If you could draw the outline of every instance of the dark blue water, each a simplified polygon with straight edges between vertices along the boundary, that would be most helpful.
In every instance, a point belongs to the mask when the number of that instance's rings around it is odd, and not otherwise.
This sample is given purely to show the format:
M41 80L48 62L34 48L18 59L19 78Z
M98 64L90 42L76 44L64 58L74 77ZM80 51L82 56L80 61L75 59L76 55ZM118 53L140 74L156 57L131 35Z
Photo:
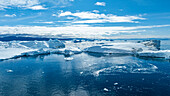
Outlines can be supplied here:
M167 60L160 59L138 58L130 56L122 56L118 57L112 56L103 56L100 54L94 54L83 53L72 56L75 58L71 61L65 61L63 55L51 54L53 55L43 55L35 57L24 57L16 59L4 61L0 62L0 96L170 96L170 62ZM164 49L170 48L167 46L169 41L163 41L162 44Z

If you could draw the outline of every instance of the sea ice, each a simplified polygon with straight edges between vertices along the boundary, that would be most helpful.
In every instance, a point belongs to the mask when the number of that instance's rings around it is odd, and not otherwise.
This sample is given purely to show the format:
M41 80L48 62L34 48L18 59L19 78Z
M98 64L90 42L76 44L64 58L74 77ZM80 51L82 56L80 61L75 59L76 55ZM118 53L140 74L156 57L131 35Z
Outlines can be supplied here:
M121 43L112 43L105 45L107 44L99 46L94 46L86 48L85 51L88 52L100 53L109 54L107 53L112 54L126 54L124 55L130 54L134 54L141 51L156 50L156 49L155 47L151 47L153 48L143 45L145 44L140 43L125 42Z
M105 91L110 91L106 88L102 89Z
M35 51L33 49L19 48L1 48L0 51L0 60L8 59L16 57L21 55L22 53L26 52Z
M27 47L28 48L38 49L45 48L50 48L54 49L59 48L64 48L65 46L62 42L56 39L54 40L50 39L49 41L22 41L18 44L20 44Z
M117 82L113 84L115 85L115 86L119 84Z
M70 61L74 59L73 57L66 57L64 58L66 61Z
M158 51L147 51L139 52L137 55L137 56L142 57L146 57L157 58L161 58L170 59L170 50L160 50Z
M47 54L51 53L51 51L55 51L54 50L59 48L63 48L65 47L64 43L60 42L62 41L56 40L51 40L51 39L48 41L16 41L4 42L0 42L0 60L8 59L21 56L30 56L34 55Z
M7 71L8 73L12 73L14 71L9 69Z

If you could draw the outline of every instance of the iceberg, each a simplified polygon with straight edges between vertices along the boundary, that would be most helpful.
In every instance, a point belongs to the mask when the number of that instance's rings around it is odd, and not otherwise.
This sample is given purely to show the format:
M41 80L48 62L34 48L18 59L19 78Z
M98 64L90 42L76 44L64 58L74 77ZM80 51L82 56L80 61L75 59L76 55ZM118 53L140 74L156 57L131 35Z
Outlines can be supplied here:
M83 41L78 43L72 42L68 42L68 41L64 43L56 39L54 40L50 39L49 41L16 41L4 42L0 42L0 60L2 60L20 57L25 56L45 55L48 54L62 54L66 57L69 57L75 54L79 54L83 52L86 52L90 54L95 54L97 53L106 55L119 56L131 55L139 57L145 57L158 58L162 58L169 59L170 57L170 50L159 50L160 46L160 41L158 40L154 40L139 42L138 43L132 42L121 42L117 43L108 41L98 41L88 42L90 41L85 42L82 40L80 41ZM76 41L78 40L74 40L72 41ZM67 60L67 59L68 58L64 59Z
M0 60L4 60L14 58L20 56L21 56L21 54L26 52L35 51L32 49L18 48L1 48L0 51Z
M161 58L170 59L170 50L160 50L160 40L144 40L146 41L136 43L132 42L128 42L114 43L109 43L107 44L103 43L100 45L89 47L84 49L85 52L91 53L95 53L106 54L118 56L123 55L131 55L139 57L144 57L157 58Z
M146 40L141 43L144 44L146 46L155 48L159 50L160 50L160 40Z
M111 48L99 46L92 46L94 47L90 47L84 50L84 51L93 53L97 53L108 54L114 54L127 55L133 53L131 51L122 49L115 48Z
M43 55L50 54L50 51L42 49L38 49L40 50L26 52L22 53L21 52L21 56L30 56Z
M73 47L69 47L67 48L62 48L55 50L51 51L51 53L56 53L63 54L67 56L70 56L74 54L78 54L82 52L83 51L78 48Z
M74 59L73 57L66 57L64 58L66 61L70 61Z
M84 50L84 51L89 52L97 53L110 54L118 54L131 55L136 54L138 52L145 51L154 50L158 50L154 47L150 47L149 45L149 47L141 43L125 42L121 42L123 43L110 43L106 45L105 43L105 45L95 46L89 47Z
M16 41L4 42L0 42L0 60L4 60L18 57L25 56L32 56L36 55L49 54L55 50L56 49L63 48L65 47L64 43L60 42L62 41L56 40L51 40L51 39L48 41ZM57 52L59 51L57 50L56 50Z
M49 48L55 49L58 48L64 48L65 46L62 42L56 39L56 40L49 39L51 40L47 41L27 41L23 42L23 41L18 44L22 44L20 45L24 46L28 48L36 49Z
M66 56L67 57L72 56L70 55L78 54L82 52L83 51L78 48L74 47L66 47L65 49L65 44L62 42L58 40L51 40L51 39L48 41L16 41L4 42L0 42L0 49L1 47L0 52L1 52L0 55L0 60L3 60L15 58L26 56L34 56L38 55L55 54L62 54ZM66 58L67 60L71 60L70 58Z
M161 50L157 51L146 51L137 53L137 56L141 57L145 57L156 58L161 58L170 59L170 50Z

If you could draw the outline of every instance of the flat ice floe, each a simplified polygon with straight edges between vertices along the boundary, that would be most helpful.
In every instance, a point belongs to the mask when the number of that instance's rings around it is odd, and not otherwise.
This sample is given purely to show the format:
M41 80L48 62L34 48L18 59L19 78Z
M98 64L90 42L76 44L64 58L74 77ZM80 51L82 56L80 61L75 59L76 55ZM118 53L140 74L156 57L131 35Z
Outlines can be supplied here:
M146 57L157 58L161 58L170 59L170 50L161 50L157 51L147 51L139 52L137 55L140 57Z
M170 59L170 50L159 50L160 46L160 41L158 40L149 40L151 41L146 41L138 43L128 42L114 43L110 43L99 45L86 48L84 51L88 52L97 53L105 54L116 55L130 55L142 57L159 58L161 58Z
M33 49L17 48L1 48L0 51L0 60L8 59L13 58L17 56L19 56L23 53L25 52L34 51Z
M123 43L112 43L105 45L97 46L93 46L85 49L85 51L89 52L102 53L108 53L123 54L133 54L137 52L143 51L156 50L157 50L156 48L152 46L153 47L147 46L143 45L145 44L139 43L125 42Z
M51 40L47 41L16 41L4 42L0 42L0 60L8 59L17 57L22 56L27 56L34 55L45 54L49 53L49 50L60 48L64 48L66 46L63 43L57 40Z

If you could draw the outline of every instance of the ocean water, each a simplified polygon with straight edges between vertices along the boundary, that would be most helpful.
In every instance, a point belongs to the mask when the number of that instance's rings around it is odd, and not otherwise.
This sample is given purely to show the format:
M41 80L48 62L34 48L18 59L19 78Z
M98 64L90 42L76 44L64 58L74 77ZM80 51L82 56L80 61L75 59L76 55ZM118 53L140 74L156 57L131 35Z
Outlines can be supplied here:
M103 56L102 54L84 53L80 53L82 54L73 55L74 60L68 61L64 60L65 56L56 54L48 55L43 55L32 57L23 57L21 58L2 61L0 63L0 96L170 96L170 61L161 59L141 58L134 57L130 56ZM161 43L161 50L170 50L170 40L162 40Z

